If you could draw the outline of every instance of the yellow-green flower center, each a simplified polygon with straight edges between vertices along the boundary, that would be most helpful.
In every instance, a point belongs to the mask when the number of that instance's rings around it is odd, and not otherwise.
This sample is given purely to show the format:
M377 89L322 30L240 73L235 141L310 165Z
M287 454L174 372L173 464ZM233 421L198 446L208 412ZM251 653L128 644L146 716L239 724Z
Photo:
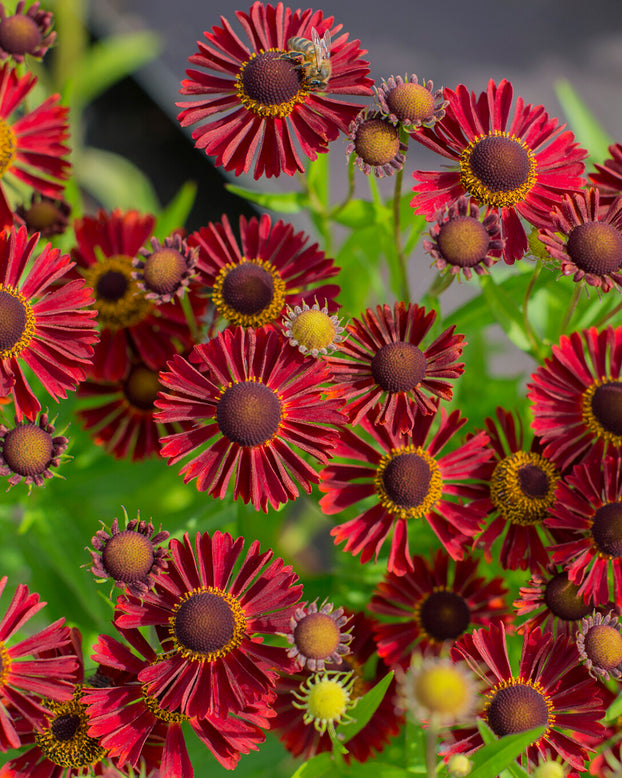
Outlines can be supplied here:
M53 457L54 447L52 436L38 425L33 423L18 425L6 433L2 442L2 455L7 466L15 473L24 477L32 477L42 474L49 466Z
M555 490L560 477L559 473L553 464L537 453L520 451L515 452L499 462L494 469L491 481L491 500L499 512L511 523L527 526L541 522L548 514L554 503Z
M348 721L347 711L356 705L356 701L353 697L354 673L323 672L313 675L300 685L299 690L293 692L294 699L293 706L304 711L303 720L306 725L312 723L321 735L328 729L334 736L336 725L343 721Z
M137 283L132 277L132 259L127 256L104 257L98 262L87 269L84 273L87 285L94 289L95 297L95 307L98 311L98 322L102 329L117 330L133 326L144 320L152 310L152 305L145 298Z
M146 412L152 412L154 408L154 404L158 393L162 387L159 381L158 373L142 364L137 364L132 367L128 376L123 386L123 391L126 398L131 406L138 410Z
M494 207L510 207L524 200L537 180L535 159L531 151L522 140L501 131L474 139L463 151L460 158L460 169L462 186L480 203Z
M212 662L227 655L241 644L246 634L246 619L242 608L235 596L214 587L207 587L188 592L175 607L172 615L169 620L171 637L173 637L178 652L185 658L202 662L207 661Z
M148 537L138 531L126 530L119 533L112 535L105 545L102 552L102 565L113 580L128 583L139 581L149 574L154 562L154 556L153 545Z
M401 519L425 517L441 496L443 482L438 463L421 447L414 447L413 445L393 450L382 459L378 467L374 483L381 504L391 513Z
M490 243L490 237L484 225L476 218L464 215L453 218L441 226L437 239L438 245L443 258L450 264L459 267L473 267L486 258Z
M336 328L332 320L330 315L319 310L311 309L303 311L296 317L291 326L292 337L309 352L315 351L319 352L323 349L327 349L334 341L336 333Z
M145 286L151 291L157 294L171 294L179 287L187 266L185 258L175 249L164 247L155 251L145 259L144 268L142 273Z
M595 666L603 669L609 671L615 668L622 663L622 636L619 630L608 624L596 624L589 629L585 635L584 644L584 649L587 656Z
M420 84L407 82L397 85L388 92L385 97L387 105L391 112L401 122L421 123L429 119L433 116L435 108L434 98L430 90Z
M424 667L415 673L413 687L415 701L432 715L457 715L467 707L471 696L471 689L463 673L457 668L445 663L440 663Z
M305 102L309 92L302 84L299 70L283 50L271 49L253 54L242 66L236 78L236 90L239 100L246 108L262 118L283 118L291 114L296 105Z
M575 226L569 234L566 247L567 253L577 267L587 273L601 276L618 270L622 264L622 234L611 224L599 221L592 221Z
M307 614L299 621L294 630L293 635L295 644L300 654L307 658L319 660L329 658L339 645L341 632L334 619L330 615L319 612Z
M35 332L35 317L30 305L24 296L16 289L0 284L0 359L6 359L20 354L29 344Z
M400 149L399 130L390 122L381 118L371 118L363 121L357 129L354 144L356 152L362 161L372 166L381 166L389 163L394 160Z

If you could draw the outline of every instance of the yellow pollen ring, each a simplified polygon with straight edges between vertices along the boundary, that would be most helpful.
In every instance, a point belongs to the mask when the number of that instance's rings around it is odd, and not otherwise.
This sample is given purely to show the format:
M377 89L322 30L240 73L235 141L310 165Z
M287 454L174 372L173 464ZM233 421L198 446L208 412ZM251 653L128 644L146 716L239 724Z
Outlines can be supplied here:
M225 656L240 645L246 635L246 618L243 610L237 599L231 594L215 587L209 587L197 588L185 593L183 597L174 605L173 612L169 618L169 632L174 644L174 649L172 653L176 653L187 660L201 662L213 662ZM177 638L175 626L178 612L184 604L195 596L203 593L207 593L221 597L229 607L234 621L233 635L227 643L216 651L208 652L196 651L181 644Z
M188 716L178 711L174 712L169 711L161 707L156 697L147 693L146 689L146 685L142 685L142 699L145 705L156 718L167 723L182 723L188 719Z
M583 420L590 432L596 437L601 439L605 442L617 447L622 446L622 435L618 435L604 428L595 415L592 408L592 403L594 395L598 388L608 383L619 383L619 379L609 378L600 378L595 380L583 394L581 411Z
M98 262L83 271L86 284L94 290L95 298L94 306L98 312L97 321L101 328L114 331L133 326L144 320L151 312L154 306L146 299L136 280L132 277L133 267L131 257L123 255L108 257L102 255ZM107 300L98 295L98 284L108 273L120 275L125 279L126 287L123 295L114 300Z
M281 312L284 305L286 285L277 270L268 262L264 260L243 258L241 263L229 263L221 269L216 278L212 291L212 301L221 317L227 320L231 326L240 326L257 328L275 320ZM257 313L247 314L241 312L230 306L224 298L224 287L225 281L230 271L245 264L251 264L260 267L272 278L273 286L272 298L269 304Z
M15 159L16 154L17 142L16 137L12 129L5 120L0 119L0 177L2 177L12 165Z
M261 118L284 118L290 115L297 104L304 104L311 90L301 84L299 89L294 97L287 101L280 103L265 104L260 102L249 96L245 90L243 80L244 76L244 72L250 63L259 55L266 53L264 50L257 52L253 52L249 60L243 63L235 79L235 88L238 99L245 107L245 108ZM266 51L277 52L285 58L288 51L271 48Z
M11 664L11 659L8 652L5 643L0 641L0 686L4 685L8 676Z
M556 467L551 462L535 452L518 451L500 461L496 466L491 477L490 496L495 507L511 523L525 526L535 524L543 520L554 505L556 488L560 478L560 474ZM547 480L547 490L545 496L537 497L526 495L521 487L519 476L520 469L530 465L536 467L544 474Z
M434 458L423 448L411 445L391 450L379 463L374 482L375 489L381 505L398 519L424 518L434 506L442 495L443 481L438 464ZM406 508L394 502L387 492L384 484L383 475L392 460L403 454L415 454L425 461L430 469L430 479L426 496L419 505Z
M459 163L462 186L477 200L483 204L494 207L512 207L517 203L523 201L536 182L537 178L536 169L536 162L531 150L521 139L502 131L495 131L485 135L479 136L470 142L461 154ZM529 170L526 181L520 186L511 190L492 190L478 178L471 166L471 158L474 150L481 141L489 137L503 137L515 142L525 151L529 161Z
M15 298L23 307L25 315L25 321L22 333L19 339L9 348L0 351L0 359L4 359L19 355L30 343L35 333L36 326L35 315L28 300L17 289L0 283L0 292L3 292Z
M497 693L501 690L519 686L530 687L542 697L547 709L547 720L544 733L541 736L534 744L545 738L549 733L554 724L556 719L552 701L545 692L539 681L534 681L527 679L513 677L498 683L486 694L487 701L481 714L488 724L487 712Z

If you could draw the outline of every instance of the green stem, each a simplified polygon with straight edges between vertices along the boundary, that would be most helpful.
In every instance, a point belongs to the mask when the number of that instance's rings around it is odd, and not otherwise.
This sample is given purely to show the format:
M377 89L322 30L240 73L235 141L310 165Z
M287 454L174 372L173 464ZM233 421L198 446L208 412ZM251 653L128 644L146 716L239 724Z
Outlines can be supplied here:
M582 292L582 287L577 283L574 288L573 293L560 328L560 334L564 334L576 309L579 300Z
M402 185L404 169L402 168L395 174L395 185L393 199L393 210L394 246L397 261L400 283L400 288L402 292L401 299L408 303L411 299L407 267L407 259L402 245L401 226L401 201ZM403 153L406 154L409 136L400 128L400 139L406 147Z
M425 743L426 747L425 752L426 774L427 778L436 778L437 774L437 752L438 733L436 728L430 722L430 726L425 731Z
M348 190L346 196L341 202L336 204L328 213L328 217L334 220L334 217L340 213L353 198L355 187L355 156L351 154L348 165Z
M526 289L523 304L523 320L525 332L530 343L535 357L542 361L543 356L541 352L541 344L534 331L529 320L528 312L529 302L532 293L543 266L542 262L538 261Z
M616 305L610 312L604 315L598 320L592 325L599 328L606 324L610 319L618 314L622 309L622 302Z
M192 336L192 341L195 343L201 343L201 335L196 317L191 305L188 293L183 295L181 298L181 305L190 331Z

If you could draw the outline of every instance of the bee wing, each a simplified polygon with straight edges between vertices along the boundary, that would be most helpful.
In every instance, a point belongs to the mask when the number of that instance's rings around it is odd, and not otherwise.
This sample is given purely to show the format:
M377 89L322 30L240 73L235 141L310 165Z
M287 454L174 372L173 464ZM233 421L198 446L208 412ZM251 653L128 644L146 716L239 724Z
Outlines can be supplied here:
M316 67L318 70L321 66L323 57L323 50L322 45L323 41L320 38L316 28L313 27L311 30L311 35L314 52L315 56L315 61Z
M326 30L321 41L320 46L322 50L324 59L329 59L330 57L331 42L331 38L329 30Z

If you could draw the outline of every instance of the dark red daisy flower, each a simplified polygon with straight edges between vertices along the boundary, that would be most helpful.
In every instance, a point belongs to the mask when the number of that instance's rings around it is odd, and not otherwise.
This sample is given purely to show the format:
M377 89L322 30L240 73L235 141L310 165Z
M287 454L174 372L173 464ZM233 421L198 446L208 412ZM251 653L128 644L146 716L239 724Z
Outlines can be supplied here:
M216 157L215 164L238 174L247 172L254 166L254 179L304 171L298 148L311 160L328 150L328 143L343 133L363 105L344 101L342 95L370 96L373 81L367 77L369 70L358 40L348 41L348 34L339 34L342 25L334 25L332 17L324 17L321 11L293 11L279 2L276 7L255 2L247 13L236 11L236 16L248 39L248 44L238 37L228 21L221 17L222 26L204 33L207 43L197 41L199 52L189 58L189 63L209 71L190 69L180 91L183 95L201 96L197 101L177 103L183 109L178 118L183 127L200 123L192 133L196 147ZM322 41L318 44L312 41L315 34Z
M23 203L17 206L15 212L15 221L18 226L25 225L29 233L38 232L42 236L47 238L62 234L67 230L71 208L68 202L64 200L45 196L36 192L31 196L29 204Z
M178 301L154 305L133 276L135 269L132 263L154 229L154 218L149 215L142 216L135 211L124 212L118 209L109 213L101 209L95 217L84 217L74 223L77 245L71 252L82 274L94 291L101 339L95 353L91 376L97 380L118 381L127 377L135 353L151 370L159 370L176 351L190 348L195 343L183 309ZM205 301L199 298L196 289L190 296L190 305L196 321L205 310Z
M164 388L159 379L158 371L135 359L127 365L127 373L118 381L103 381L87 380L80 385L76 395L84 401L77 413L84 426L91 434L95 443L117 458L126 458L136 461L160 455L160 437L178 432L180 428L189 429L190 423L165 424L157 422L154 417L157 410L155 403L159 392Z
M29 593L27 585L19 584L6 611L0 620L0 737L0 751L6 751L11 748L19 748L21 739L14 722L11 710L24 720L29 728L41 729L45 724L50 700L66 701L71 699L78 665L76 657L70 654L61 657L41 656L46 652L52 652L70 643L70 631L64 624L64 619L60 619L47 627L12 645L7 645L13 635L37 614L47 603L39 601L39 594ZM7 575L0 578L0 596L6 587ZM40 698L45 697L47 701L43 705Z
M572 275L575 282L582 281L605 292L622 287L622 197L618 198L606 210L600 207L598 189L589 188L580 192L563 196L561 204L554 206L550 216L550 225L539 231L538 237L553 258L561 263L562 275Z
M15 62L23 63L25 55L42 58L55 41L56 33L53 29L54 19L53 14L48 11L40 10L40 2L36 1L25 11L25 0L19 0L13 14L7 15L4 6L0 3L0 60L4 60L11 56Z
M487 626L494 620L507 620L509 615L505 597L507 589L499 576L489 580L478 574L478 561L470 558L451 564L451 558L440 548L431 561L419 555L413 558L413 571L402 576L387 574L377 586L368 607L371 612L388 617L390 621L376 624L374 631L378 653L388 665L408 669L415 647L419 652L439 654L473 626Z
M453 276L462 274L469 281L474 271L478 275L488 274L488 269L500 259L504 243L500 236L501 228L498 215L493 211L488 211L481 220L479 209L471 199L461 196L458 200L435 213L435 222L429 233L431 240L424 239L422 244L425 251L433 257L435 266L446 274Z
M187 721L201 741L225 768L234 769L242 754L255 749L266 738L262 728L269 728L268 717L275 716L274 712L262 704L253 706L237 715L209 716L201 719L191 718L179 712L162 706L158 698L147 693L138 679L139 674L160 658L137 628L121 631L129 646L105 635L100 635L94 647L93 659L106 667L112 667L122 674L123 682L84 690L83 701L87 708L89 723L88 732L91 737L96 738L119 763L137 768L144 755L145 745L152 741L161 742L161 753L159 766L161 778L194 778L194 772L188 753L181 723Z
M498 212L501 218L505 263L511 264L522 257L528 247L526 233L519 216L538 227L546 226L551 207L560 200L562 192L579 190L583 184L584 159L588 153L575 143L573 134L548 115L543 106L525 105L522 98L518 98L511 119L510 113L513 96L513 86L505 79L497 86L491 78L486 91L477 96L462 85L458 85L455 92L447 88L443 94L449 102L445 116L431 128L423 128L412 135L426 147L455 162L454 168L441 172L415 171L413 175L418 182L413 189L415 196L411 202L416 211L431 219L439 207L450 203L466 193L480 204Z
M452 558L463 559L466 545L477 532L485 509L485 487L471 481L481 479L492 452L487 448L488 436L481 431L450 453L440 453L467 421L457 409L448 416L442 409L437 432L429 438L437 414L423 414L417 410L414 415L412 436L395 435L388 427L376 426L366 417L362 418L359 435L347 428L343 431L334 455L347 461L327 466L321 473L320 491L327 493L320 499L320 506L326 515L339 514L351 506L369 505L355 518L331 529L336 545L345 541L344 550L361 556L361 564L376 558L389 534L393 530L387 572L403 575L415 569L409 551L408 528L414 521L424 518Z
M304 724L305 711L291 703L297 701L293 694L314 675L310 670L281 676L277 682L276 716L271 726L290 753L306 760L318 753L332 750L333 745L328 731L320 734L313 724ZM376 653L376 644L373 637L374 621L361 612L353 613L351 623L354 637L350 647L352 652L343 658L342 664L326 664L326 670L349 670L355 674L352 695L354 701L365 694L389 672L389 667ZM403 715L397 711L394 703L396 691L395 681L393 679L379 706L367 724L345 744L348 752L343 756L348 764L352 761L365 762L381 751L399 732L403 723ZM356 707L352 715L356 718Z
M70 152L65 143L68 137L67 108L59 105L59 95L52 95L34 110L28 111L22 104L37 82L37 78L30 72L20 77L7 63L0 68L0 178L4 179L0 186L0 228L8 227L13 224L14 210L8 199L7 188L12 187L18 191L33 190L53 198L62 196L64 185L61 181L69 176L70 163L62 158Z
M575 467L572 472L558 487L555 506L546 523L549 527L573 532L569 539L551 547L552 562L565 566L570 580L579 586L578 593L587 601L593 600L596 606L609 602L611 590L615 602L619 602L622 594L622 453L600 459L595 457ZM610 590L610 574L614 583Z
M563 634L573 637L581 627L581 620L594 610L594 604L590 599L587 603L578 591L578 585L570 580L567 571L553 564L548 564L545 571L533 573L527 585L520 588L518 599L513 603L517 616L533 614L516 629L521 634L536 627L541 627L543 631L551 631L555 636Z
M195 540L196 555L187 533L181 541L170 541L167 571L157 576L154 587L140 598L129 594L118 599L119 614L114 624L121 629L155 625L166 653L138 674L146 694L157 697L161 706L194 718L203 719L208 716L227 717L261 701L273 688L277 669L289 670L291 666L286 649L263 643L264 636L286 633L302 591L295 573L270 551L260 553L258 541L254 541L242 557L244 539L217 532L213 536L197 533Z
M125 527L120 531L118 518L114 518L109 533L103 528L97 531L91 542L95 550L88 549L92 559L91 573L100 581L111 579L120 587L140 598L152 587L156 576L166 569L167 550L158 545L169 537L168 531L159 531L154 535L154 524L140 519L140 513L136 519L129 520L124 508Z
M611 158L606 159L602 165L596 163L594 166L597 172L588 174L588 178L596 185L600 193L600 201L602 205L607 206L611 205L622 193L622 144L616 143L609 146L608 150Z
M42 408L23 372L22 363L28 367L54 399L65 398L85 377L93 357L93 345L98 339L94 317L92 290L85 286L83 279L67 280L73 265L69 257L47 244L33 261L38 234L28 238L26 228L5 230L0 236L0 396L12 395L18 421L25 417L32 422Z
M488 506L489 522L477 539L476 545L483 548L486 561L490 563L492 558L491 547L496 539L503 535L503 542L499 557L502 566L507 569L528 569L533 572L547 565L550 561L546 546L552 541L550 530L546 529L544 522L555 502L555 490L561 477L558 469L542 452L542 445L535 436L526 451L521 419L500 407L496 408L496 420L490 417L485 420L486 431L490 437L490 445L495 457L489 464L486 479L489 484L489 502Z
M68 438L63 435L54 435L55 429L50 422L47 414L41 413L38 420L32 422L24 421L10 428L0 423L0 476L9 476L7 491L23 479L30 492L32 485L43 486L46 479L52 478L55 474L50 468L58 468L68 443Z
M188 245L199 249L197 266L201 283L209 288L217 316L231 326L238 325L257 328L278 321L287 305L293 307L306 302L311 306L315 299L331 302L333 312L337 306L333 301L340 290L338 285L324 283L339 272L332 259L326 257L316 243L308 245L309 237L280 220L273 224L268 214L263 214L259 219L240 217L240 242L236 239L228 219L224 215L220 223L212 223L189 236Z
M563 469L587 457L594 448L614 452L622 448L622 328L609 327L600 331L594 327L562 336L559 345L553 346L551 357L532 374L528 395L532 403L533 420L532 427L545 446L543 454Z
M162 422L194 422L194 429L163 437L162 455L173 465L196 450L200 452L180 470L186 483L196 478L198 489L222 500L235 471L234 499L240 498L263 511L298 497L298 484L307 494L319 479L317 472L296 452L297 448L326 465L338 439L337 427L345 423L338 398L325 399L323 387L329 372L323 363L306 359L292 349L277 331L237 329L224 331L207 343L199 345L190 353L190 362L177 355L169 363L169 371L160 373L160 380L167 391L155 404L161 410L155 417Z
M509 662L504 625L499 623L463 636L451 651L453 660L464 659L485 685L482 692L486 697L480 715L498 738L540 726L545 727L545 733L525 750L528 765L536 765L540 759L560 757L576 769L583 771L590 747L587 743L588 738L602 737L605 729L600 722L606 711L605 693L577 661L577 650L573 640L565 636L554 638L551 632L543 632L537 627L524 635L518 673L514 674ZM446 747L448 753L463 752L470 753L482 745L483 741L478 731L457 729L451 733L456 742Z
M453 395L451 383L443 379L454 379L461 376L465 364L457 362L465 345L464 336L454 334L455 326L445 330L424 349L419 347L434 323L437 314L415 304L395 303L393 309L386 305L364 311L362 320L354 319L347 328L348 339L340 346L338 354L326 359L332 370L335 391L348 403L344 409L353 425L358 424L364 415L370 413L375 424L386 425L393 435L411 432L417 414L433 414L437 409L436 397L449 401Z

